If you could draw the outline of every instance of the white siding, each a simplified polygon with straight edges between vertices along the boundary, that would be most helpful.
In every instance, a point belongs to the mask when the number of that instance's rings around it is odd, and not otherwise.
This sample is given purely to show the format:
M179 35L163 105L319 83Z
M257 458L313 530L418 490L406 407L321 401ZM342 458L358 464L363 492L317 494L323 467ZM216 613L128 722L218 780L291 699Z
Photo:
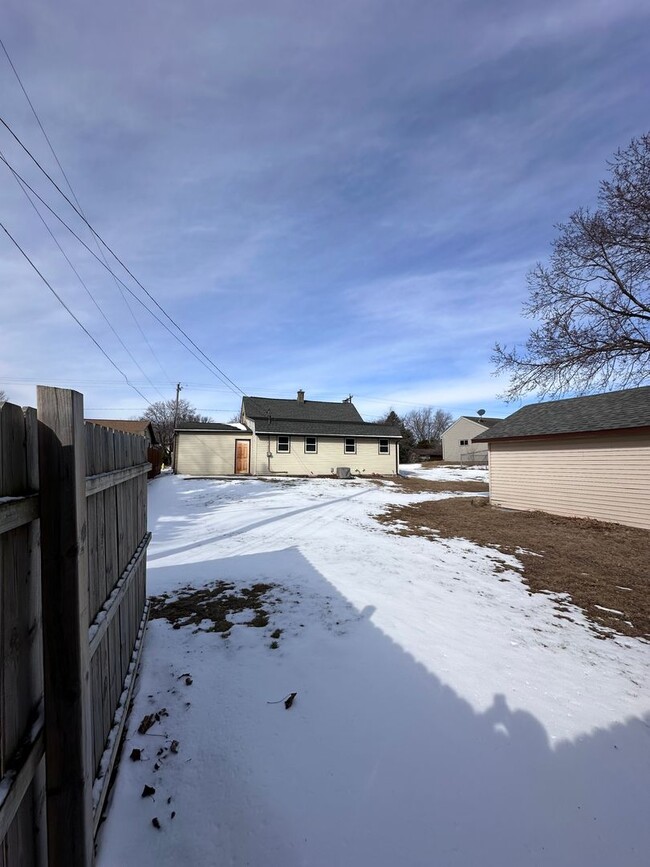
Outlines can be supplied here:
M356 454L345 454L344 449L344 437L317 437L317 453L304 453L304 436L292 435L290 439L290 453L277 453L277 435L270 435L272 459L267 459L268 445L268 435L261 434L253 438L258 441L252 452L256 455L255 472L259 474L269 473L269 462L271 472L292 475L328 475L336 471L336 467L349 467L353 475L368 475L373 474L394 475L396 471L396 442L389 439L389 454L379 454L379 440L374 438L356 438Z
M538 510L560 515L590 518L650 529L650 436L646 434L609 434L576 438L559 438L490 443L490 499L496 505L521 510Z
M235 467L235 441L239 439L251 440L250 459L250 470L252 474L266 474L271 473L306 476L313 475L329 475L336 472L337 467L349 467L354 475L394 475L396 471L396 442L389 439L389 454L379 454L379 439L356 439L356 454L344 454L344 438L317 437L317 454L304 452L304 436L290 436L290 453L277 453L277 435L270 435L271 460L266 457L270 447L268 435L252 435L242 431L233 433L183 432L177 434L176 445L176 473L197 476L233 475Z
M181 474L206 476L234 474L235 466L235 441L239 439L251 439L251 435L242 431L230 433L186 432L177 433L176 440L176 472ZM251 470L253 465L251 454Z
M475 462L487 462L488 443L472 443L472 438L478 436L487 430L487 426L478 424L466 418L461 417L455 422L442 434L441 438L444 461L455 462L462 462L466 461ZM468 446L460 446L460 440L468 440Z

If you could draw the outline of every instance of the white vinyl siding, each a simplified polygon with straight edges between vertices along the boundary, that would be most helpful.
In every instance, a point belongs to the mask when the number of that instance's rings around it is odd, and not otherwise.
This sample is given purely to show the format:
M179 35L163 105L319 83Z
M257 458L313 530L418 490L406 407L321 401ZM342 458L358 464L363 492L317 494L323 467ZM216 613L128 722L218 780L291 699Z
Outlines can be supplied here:
M493 504L518 510L538 510L560 515L589 518L650 529L650 436L646 434L608 434L601 435L501 442L495 441L490 444L490 497Z
M356 438L356 454L344 454L344 437L317 437L317 453L305 453L299 444L288 453L278 453L273 449L277 442L277 435L248 435L240 430L224 434L196 432L183 432L177 435L176 471L180 474L199 476L233 475L235 471L235 440L240 439L251 439L250 472L254 475L282 474L301 476L319 475L327 476L335 473L337 467L348 466L354 475L394 475L396 471L395 455L391 447L391 454L379 454L379 438Z
M314 454L305 454L302 448L294 448L290 454L274 453L269 461L266 456L268 438L265 434L252 438L259 441L252 451L253 459L251 466L251 473L264 474L272 473L302 476L316 475L327 476L335 473L337 467L349 467L354 475L394 475L396 471L394 454L379 454L379 438L356 438L356 454L344 454L344 437L318 437L318 452Z

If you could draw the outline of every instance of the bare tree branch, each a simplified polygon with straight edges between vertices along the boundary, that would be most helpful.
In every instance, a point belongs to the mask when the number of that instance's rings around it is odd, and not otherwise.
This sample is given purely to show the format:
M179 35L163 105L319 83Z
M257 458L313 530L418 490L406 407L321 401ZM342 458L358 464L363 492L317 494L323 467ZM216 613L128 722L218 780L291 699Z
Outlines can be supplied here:
M523 308L524 315L541 323L531 333L523 348L496 345L492 354L496 373L509 373L511 380L504 397L511 400L533 391L543 395L556 396L570 391L579 393L609 388L640 385L650 379L650 137L650 133L632 141L628 147L618 151L610 163L611 179L601 182L597 210L577 209L567 222L556 227L558 231L548 264L538 263L528 275L529 297Z
M176 402L173 398L168 400L155 402L148 407L141 417L151 422L158 441L169 455L173 443L175 414L176 410ZM178 405L178 421L184 421L207 422L211 420L209 416L202 416L186 399L180 399Z

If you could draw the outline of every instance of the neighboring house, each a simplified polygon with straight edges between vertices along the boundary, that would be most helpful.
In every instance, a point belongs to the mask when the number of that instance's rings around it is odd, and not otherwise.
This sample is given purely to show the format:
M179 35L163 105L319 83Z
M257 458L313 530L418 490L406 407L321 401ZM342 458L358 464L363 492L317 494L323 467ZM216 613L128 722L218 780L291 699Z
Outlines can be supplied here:
M475 438L486 431L494 425L501 421L501 419L475 416L461 416L444 431L441 438L442 444L442 456L444 461L456 463L465 463L469 464L486 463L488 451L486 443L475 443Z
M85 421L89 423L102 426L114 430L125 433L140 435L146 438L148 442L148 460L152 464L152 468L148 474L148 478L152 478L158 475L161 471L163 456L163 451L162 446L158 444L151 422L146 420L125 420L103 419L86 419Z
M179 424L175 432L175 472L191 475L229 475L236 474L304 476L315 475L335 475L339 467L348 467L354 475L392 475L398 472L398 456L399 428L364 421L351 401L329 402L306 400L302 391L292 400L257 397L243 397L239 425L186 423Z
M489 446L490 498L494 505L520 510L538 510L566 516L590 518L650 529L650 386L595 395L534 404L522 408L481 435L480 440Z

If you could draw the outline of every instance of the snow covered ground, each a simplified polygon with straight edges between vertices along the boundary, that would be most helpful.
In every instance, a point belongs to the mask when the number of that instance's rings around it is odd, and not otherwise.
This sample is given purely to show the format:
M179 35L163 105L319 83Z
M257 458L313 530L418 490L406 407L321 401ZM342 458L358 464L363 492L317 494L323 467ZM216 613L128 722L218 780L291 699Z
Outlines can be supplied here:
M648 644L632 639L598 640L576 610L572 622L558 617L549 596L529 594L515 571L497 572L494 552L462 540L431 540L393 535L370 517L384 506L439 494L406 494L393 487L362 480L190 480L168 476L150 484L149 593L158 594L221 580L246 588L259 581L272 584L268 627L234 626L229 635L173 627L164 620L150 621L133 713L108 816L100 834L98 867L195 865L349 867L457 867L647 865L650 848L650 685ZM145 736L136 733L142 716L165 708L167 713ZM412 469L408 472L477 478L483 470ZM278 701L293 691L298 695L289 711ZM142 762L128 759L133 747L143 748ZM271 648L273 630L282 629L277 649ZM145 783L155 788L154 796L140 797ZM168 750L173 738L179 742L177 754Z

